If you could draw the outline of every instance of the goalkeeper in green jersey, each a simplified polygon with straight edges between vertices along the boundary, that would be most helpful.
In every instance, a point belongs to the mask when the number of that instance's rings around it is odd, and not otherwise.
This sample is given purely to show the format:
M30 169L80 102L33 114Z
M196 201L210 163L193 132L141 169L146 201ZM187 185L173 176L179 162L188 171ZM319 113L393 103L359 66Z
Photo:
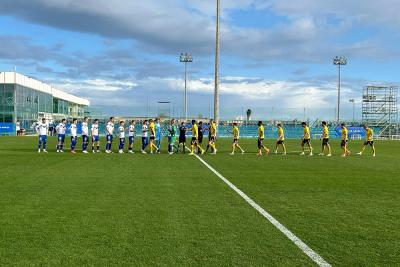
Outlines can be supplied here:
M168 127L168 152L170 155L173 154L173 150L174 148L176 149L176 153L178 153L180 147L176 146L176 140L177 128L175 119L172 119Z

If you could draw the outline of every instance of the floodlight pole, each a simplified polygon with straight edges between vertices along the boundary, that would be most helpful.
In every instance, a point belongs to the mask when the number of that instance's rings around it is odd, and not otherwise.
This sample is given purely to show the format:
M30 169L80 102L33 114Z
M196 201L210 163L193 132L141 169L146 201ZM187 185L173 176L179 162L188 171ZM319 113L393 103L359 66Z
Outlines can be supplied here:
M352 109L353 113L353 127L355 123L355 99L350 99L349 102L352 103L353 107L353 111Z
M214 119L217 124L218 124L219 120L219 63L220 43L220 0L216 0L216 6L217 4L216 11L216 41L215 62L215 75L214 106Z
M185 67L185 71L184 76L185 76L184 95L184 100L183 111L185 119L186 122L188 118L187 111L187 64L193 62L193 58L191 54L185 53L186 54L181 53L180 57L180 61L182 64L183 62Z
M338 57L336 56L333 60L333 64L338 66L338 90L337 109L337 124L341 123L340 122L340 100L341 82L341 66L343 66L347 64L347 59L344 57Z

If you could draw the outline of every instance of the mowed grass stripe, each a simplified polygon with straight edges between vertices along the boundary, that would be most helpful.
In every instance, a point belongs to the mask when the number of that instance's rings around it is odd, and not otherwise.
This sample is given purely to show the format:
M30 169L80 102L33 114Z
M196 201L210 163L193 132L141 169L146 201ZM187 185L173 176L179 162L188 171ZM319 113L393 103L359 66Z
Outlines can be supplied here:
M261 158L255 156L256 146L255 140L240 140L249 154L230 156L231 140L219 139L218 143L219 153L216 157L208 156L204 158L222 174L260 205L267 208L270 213L314 249L330 263L334 265L352 266L357 265L397 265L400 261L400 230L400 210L398 206L400 202L400 168L398 164L400 157L400 141L376 141L377 157L373 159L368 147L362 158L354 154L361 149L362 141L350 141L350 148L354 156L347 158L341 158L340 144L337 140L332 142L333 157L302 157L294 152L287 156L277 155L265 156ZM299 140L287 140L288 150L296 150L299 146ZM312 141L319 154L321 141ZM266 144L270 146L275 141L267 139Z
M251 206L270 222L291 241L313 261L320 266L326 266L324 267L332 266L327 262L323 258L300 239L265 210L242 191L238 188L211 166L203 159L199 156L195 155L198 160L203 164L219 178L240 196Z
M183 155L111 155L55 154L37 154L35 150L36 138L3 138L1 142L0 152L2 173L0 183L0 265L95 265L193 265L197 266L212 265L224 266L239 265L307 265L311 262L273 227L250 209L235 193L230 191L193 158ZM49 150L56 144L51 138Z

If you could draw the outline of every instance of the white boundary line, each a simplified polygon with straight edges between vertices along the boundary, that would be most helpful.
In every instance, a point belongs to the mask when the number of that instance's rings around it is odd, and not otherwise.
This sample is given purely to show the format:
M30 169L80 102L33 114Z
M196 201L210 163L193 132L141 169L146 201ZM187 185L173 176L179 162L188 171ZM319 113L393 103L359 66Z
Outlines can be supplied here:
M327 262L318 254L313 250L299 238L277 220L254 201L248 196L212 167L209 164L196 154L195 155L197 159L198 159L210 170L225 183L245 200L249 204L255 209L264 217L270 222L300 249L319 266L330 267L331 265Z

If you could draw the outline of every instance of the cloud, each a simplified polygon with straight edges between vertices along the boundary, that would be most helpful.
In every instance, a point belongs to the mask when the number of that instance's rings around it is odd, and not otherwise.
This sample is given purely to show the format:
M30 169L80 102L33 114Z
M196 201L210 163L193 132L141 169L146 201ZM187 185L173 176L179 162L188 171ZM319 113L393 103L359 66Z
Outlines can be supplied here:
M231 19L224 19L222 27L222 52L228 55L256 60L282 60L308 62L320 62L325 58L346 52L348 57L393 58L393 49L379 35L379 29L397 29L400 21L395 11L400 3L394 0L386 0L377 2L360 0L348 1L341 0L333 1L308 0L304 1L274 0L232 0L223 2L223 15L229 18L231 10L242 9L271 11L277 15L285 18L284 22L280 22L270 28L258 27L236 27ZM85 0L61 0L57 1L47 0L3 0L0 14L19 17L28 21L66 30L97 34L106 38L108 43L115 38L134 40L142 51L170 54L189 50L199 55L211 55L214 49L215 29L215 0L198 1L162 0L132 1L116 0L112 1L102 0L93 1ZM351 44L339 42L347 35L366 24L373 24L378 30L367 39L357 40ZM352 44L355 49L348 49ZM356 45L362 45L359 50Z

